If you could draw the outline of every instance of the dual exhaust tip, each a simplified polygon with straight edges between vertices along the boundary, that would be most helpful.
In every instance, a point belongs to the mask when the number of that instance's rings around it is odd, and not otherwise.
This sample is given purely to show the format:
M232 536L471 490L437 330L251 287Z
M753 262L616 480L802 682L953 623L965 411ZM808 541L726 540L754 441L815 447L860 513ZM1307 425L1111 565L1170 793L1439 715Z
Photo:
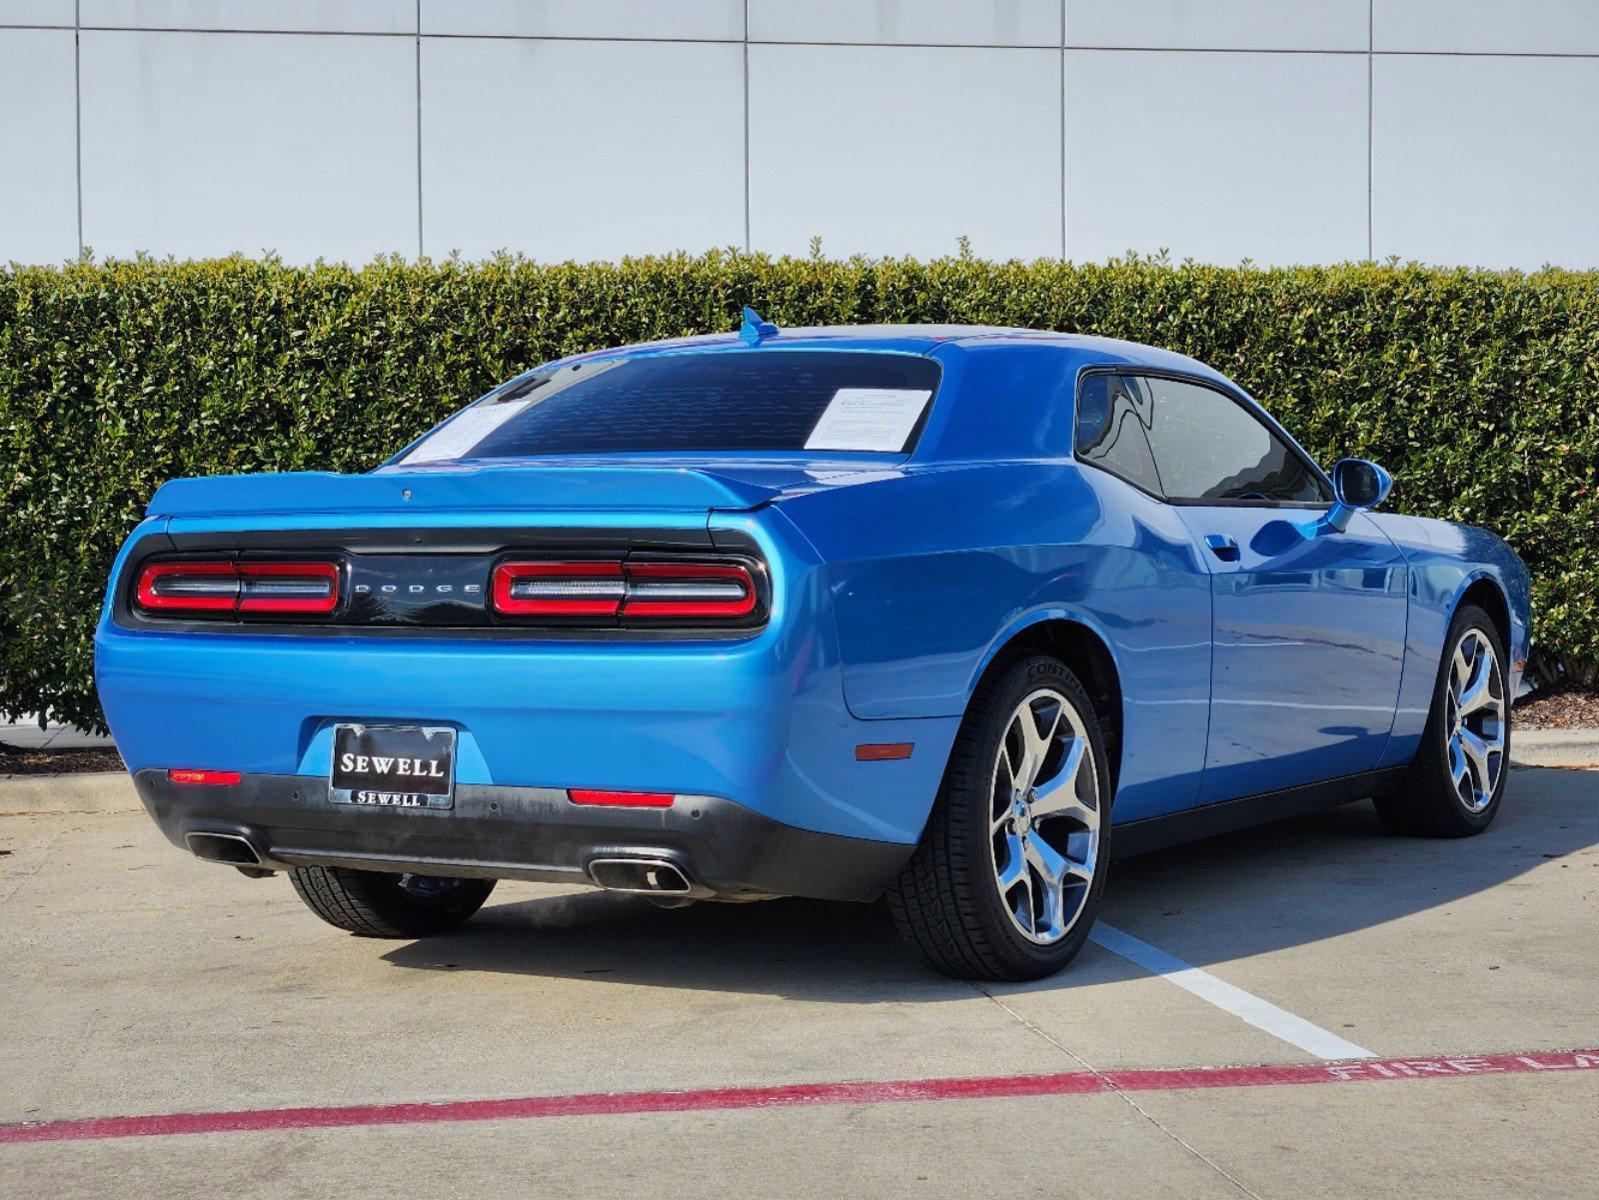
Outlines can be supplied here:
M641 857L598 857L588 863L588 872L593 882L603 889L626 893L665 896L688 896L695 890L685 872L666 858ZM248 838L237 834L193 831L184 836L190 852L202 860L234 866L248 873L270 873L263 865L262 857Z

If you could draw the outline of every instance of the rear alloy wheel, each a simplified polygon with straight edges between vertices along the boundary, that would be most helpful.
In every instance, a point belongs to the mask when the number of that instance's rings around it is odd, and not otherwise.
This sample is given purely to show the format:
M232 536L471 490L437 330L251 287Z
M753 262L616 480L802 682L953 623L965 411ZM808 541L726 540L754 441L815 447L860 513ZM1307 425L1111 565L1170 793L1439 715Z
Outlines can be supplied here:
M295 891L314 913L328 923L357 935L382 938L415 938L441 933L459 926L477 912L492 891L497 881L413 874L395 874L330 867L293 868L289 873Z
M1420 747L1400 784L1388 795L1375 800L1378 814L1389 829L1402 834L1442 837L1469 836L1483 831L1492 822L1503 794L1509 767L1510 706L1504 665L1505 653L1499 634L1487 612L1468 605L1455 614L1445 644L1447 649Z
M1086 940L1108 865L1108 771L1099 726L1088 698L1075 676L1057 660L1037 654L994 671L979 688L959 734L941 792L921 843L888 898L900 932L938 971L958 977L1015 980L1042 978L1064 967Z

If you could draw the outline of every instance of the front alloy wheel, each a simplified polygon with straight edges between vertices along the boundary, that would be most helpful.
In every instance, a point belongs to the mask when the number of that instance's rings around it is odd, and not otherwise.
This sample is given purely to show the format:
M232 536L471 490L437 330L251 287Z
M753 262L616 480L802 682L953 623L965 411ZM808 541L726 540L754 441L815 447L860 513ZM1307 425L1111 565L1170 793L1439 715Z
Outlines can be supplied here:
M1492 802L1505 761L1505 707L1504 686L1496 652L1484 631L1469 627L1457 642L1451 659L1446 696L1446 712L1450 779L1462 804L1471 812L1480 813Z
M1444 641L1445 655L1439 669L1431 710L1417 750L1401 782L1388 794L1375 798L1375 807L1385 826L1393 832L1416 836L1461 837L1483 832L1496 816L1507 783L1511 727L1505 649L1500 632L1489 614L1475 605L1465 605L1455 614Z

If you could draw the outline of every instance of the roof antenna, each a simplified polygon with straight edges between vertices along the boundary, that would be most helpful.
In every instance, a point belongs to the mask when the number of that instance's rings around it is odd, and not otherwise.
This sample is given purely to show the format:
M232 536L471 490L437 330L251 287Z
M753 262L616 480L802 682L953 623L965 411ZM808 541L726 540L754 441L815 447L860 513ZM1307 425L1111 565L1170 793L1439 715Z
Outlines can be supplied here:
M774 336L779 332L779 326L764 320L752 307L745 305L742 309L742 324L738 334L741 339L752 346L757 346L763 338Z

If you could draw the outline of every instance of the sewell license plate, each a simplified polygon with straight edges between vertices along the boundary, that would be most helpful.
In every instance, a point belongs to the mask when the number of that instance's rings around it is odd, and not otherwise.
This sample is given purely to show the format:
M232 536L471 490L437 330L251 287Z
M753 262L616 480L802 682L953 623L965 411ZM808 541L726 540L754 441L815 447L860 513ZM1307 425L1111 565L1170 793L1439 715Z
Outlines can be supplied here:
M454 755L457 731L448 727L341 724L335 726L329 797L332 802L374 807L447 809L453 806Z

